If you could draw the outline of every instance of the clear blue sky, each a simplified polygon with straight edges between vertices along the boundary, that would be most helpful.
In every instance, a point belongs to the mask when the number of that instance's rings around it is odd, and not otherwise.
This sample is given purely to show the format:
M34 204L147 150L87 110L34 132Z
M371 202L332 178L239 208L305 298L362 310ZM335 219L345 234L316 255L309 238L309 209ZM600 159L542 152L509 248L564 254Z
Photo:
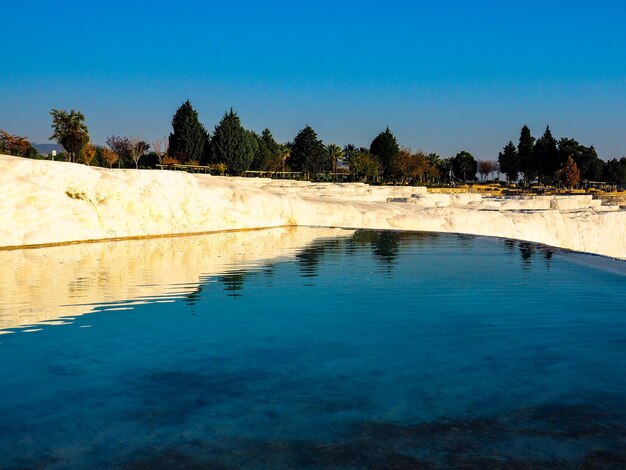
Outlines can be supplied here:
M605 1L395 1L258 1L224 0L220 2L178 1L30 1L6 1L2 8L0 79L0 128L46 143L50 133L50 108L78 109L84 113L94 142L101 145L109 134L141 136L148 142L169 133L172 114L185 99L191 100L205 126L211 131L226 109L234 107L246 127L259 131L268 126L279 141L291 140L301 127L309 123L326 143L366 145L388 124L402 145L450 156L465 148L479 158L493 158L509 139L517 141L521 125L528 124L534 135L540 135L548 123L557 137L573 137L587 145L595 145L603 159L626 155L626 1Z

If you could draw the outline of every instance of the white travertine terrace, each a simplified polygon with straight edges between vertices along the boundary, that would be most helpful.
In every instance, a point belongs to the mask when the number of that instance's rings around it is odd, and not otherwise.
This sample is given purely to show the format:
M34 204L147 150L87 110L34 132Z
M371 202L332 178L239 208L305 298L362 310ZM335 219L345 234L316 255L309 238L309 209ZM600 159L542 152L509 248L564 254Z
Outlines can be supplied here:
M220 177L159 170L112 170L75 164L0 156L0 247L31 245L111 238L161 235L284 226L313 226L451 232L519 239L579 251L626 259L626 212L615 206L605 206L590 196L557 196L514 198L490 198L475 194L432 194L419 187L370 186L362 184L323 184L295 181Z

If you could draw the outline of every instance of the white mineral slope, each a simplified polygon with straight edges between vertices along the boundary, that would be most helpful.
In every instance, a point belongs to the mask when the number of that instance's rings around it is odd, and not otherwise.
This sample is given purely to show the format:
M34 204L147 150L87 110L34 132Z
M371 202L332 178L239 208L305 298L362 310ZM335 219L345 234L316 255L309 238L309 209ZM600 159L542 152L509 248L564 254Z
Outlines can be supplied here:
M155 170L111 170L61 162L40 161L0 155L0 246L17 246L99 239L298 225L355 228L389 229L461 233L519 239L579 251L626 259L626 212L616 207L599 206L600 202L588 196L526 198L522 199L485 198L475 194L427 194L425 188L405 187L372 187L361 184L317 184L305 182L221 177Z
M69 323L74 317L98 310L129 310L140 304L171 301L195 293L201 284L206 284L214 277L236 272L259 270L274 263L293 259L304 249L323 240L350 237L354 232L344 229L284 227L255 231L222 232L208 235L125 240L72 245L50 246L32 250L0 250L0 335L8 333L11 329Z

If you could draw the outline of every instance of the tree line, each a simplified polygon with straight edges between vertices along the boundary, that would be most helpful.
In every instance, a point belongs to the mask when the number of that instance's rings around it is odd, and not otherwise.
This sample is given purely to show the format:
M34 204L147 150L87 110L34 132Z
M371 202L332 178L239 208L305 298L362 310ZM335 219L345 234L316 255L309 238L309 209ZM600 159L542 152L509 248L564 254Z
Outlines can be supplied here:
M505 145L497 160L477 160L468 151L461 151L452 157L443 158L435 153L427 153L400 146L388 127L374 138L368 148L349 144L342 147L332 143L324 144L310 125L301 129L291 142L278 143L267 128L259 134L244 127L234 109L227 110L212 132L205 128L189 99L175 111L172 119L172 132L162 139L149 143L138 137L111 136L106 139L106 146L96 146L91 142L84 115L78 111L52 110L52 137L63 147L67 161L101 166L125 168L151 168L168 164L207 165L223 173L241 175L250 170L265 172L300 172L305 178L314 179L331 173L344 172L354 181L423 184L435 184L476 181L479 173L485 181L489 175L505 174L508 182L517 182L527 186L533 183L575 185L579 179L590 181L604 181L614 184L626 184L626 158L605 162L599 158L593 146L587 147L570 138L555 139L548 126L540 139L535 139L526 125L522 128L517 146L511 141ZM24 157L37 158L37 152L26 138L12 135L0 129L0 152Z
M499 154L498 161L500 171L505 174L509 182L521 182L524 186L536 181L545 184L565 183L568 187L573 180L600 181L622 185L626 184L626 158L610 160L606 162L599 158L594 146L587 147L581 144L574 139L564 137L557 142L548 125L541 137L535 140L528 126L524 125L521 130L517 147L511 140L507 143Z

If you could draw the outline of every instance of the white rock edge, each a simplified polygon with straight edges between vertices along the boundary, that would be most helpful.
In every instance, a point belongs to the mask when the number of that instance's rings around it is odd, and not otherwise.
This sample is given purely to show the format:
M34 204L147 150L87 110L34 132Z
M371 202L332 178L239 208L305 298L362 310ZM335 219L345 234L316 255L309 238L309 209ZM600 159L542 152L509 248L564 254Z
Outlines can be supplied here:
M480 235L529 241L566 249L626 259L626 211L604 206L589 196L514 198L489 198L474 194L428 194L425 188L301 182L258 178L222 177L173 171L105 169L69 163L26 159L0 154L0 247L14 247L117 238L138 237L289 226L308 226L441 232Z

